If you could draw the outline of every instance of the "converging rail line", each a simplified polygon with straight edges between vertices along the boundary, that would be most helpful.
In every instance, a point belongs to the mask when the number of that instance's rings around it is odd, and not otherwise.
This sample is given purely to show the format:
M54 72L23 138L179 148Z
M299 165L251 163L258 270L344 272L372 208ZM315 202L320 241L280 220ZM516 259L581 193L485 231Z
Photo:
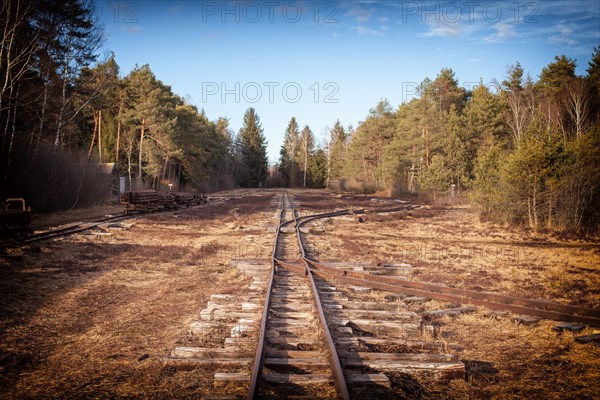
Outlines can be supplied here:
M300 230L303 221L340 215L365 214L364 210L343 210L300 217L289 194L283 193L272 258L272 271L267 291L249 390L248 398L303 396L307 395L325 398L388 398L392 393L390 382L384 371L416 372L425 371L447 377L464 377L464 366L454 354L438 354L443 348L439 344L422 340L421 329L422 318L417 314L409 311L399 311L402 305L370 301L348 287L336 287L331 280L316 277L307 257L306 244ZM399 352L377 351L385 347L404 350ZM415 206L406 206L382 211L397 211L409 209Z
M267 294L248 398L252 399L268 395L291 395L289 387L300 387L299 394L311 393L303 385L332 382L339 398L357 398L356 389L350 390L352 383L389 385L384 374L356 373L353 368L368 367L371 373L373 368L381 370L417 371L430 370L439 372L439 376L464 376L464 366L453 354L438 354L444 347L436 343L418 339L425 324L420 315L384 303L370 302L368 298L352 291L372 289L398 294L424 297L453 303L475 305L497 310L504 310L559 321L578 322L600 327L600 313L596 310L549 302L455 288L435 284L411 281L337 268L313 258L307 253L305 240L300 232L303 225L318 219L357 214L403 211L416 207L410 206L373 210L343 210L300 217L289 195L284 192L272 257L272 272ZM315 321L315 312L320 326L314 325L310 333L318 332L325 350L318 348L316 353L285 349L299 345L298 335L292 335L294 340L288 339L277 330L276 321L284 325L297 323L301 328L293 333L304 333ZM279 375L265 372L265 367L276 365L291 369L300 365L324 366L324 355L329 362L331 380L328 374L315 374L306 369L300 374ZM420 349L419 353L360 351L381 345ZM285 383L287 392L267 391L263 390L267 383ZM313 305L309 304L306 298L309 293L300 276L305 276L313 298ZM474 311L467 306L453 310L458 313ZM375 327L379 335L360 336ZM277 332L277 341L270 338L271 332ZM390 331L400 332L402 337L395 337ZM296 302L284 303L289 296ZM281 322L281 316L290 317L287 321ZM288 310L287 314L277 313L281 309ZM346 286L332 286L333 281ZM296 301L298 296L303 298L301 304ZM284 347L273 348L275 343ZM314 336L309 339L315 343Z
M297 212L288 194L283 193L281 207L272 258L272 270L267 292L248 397L252 399L264 396L286 397L307 394L323 396L327 392L328 397L350 399L344 377L312 275L305 276L306 263L303 268L296 264L301 261L302 249L297 232ZM280 268L282 264L294 265L291 271Z

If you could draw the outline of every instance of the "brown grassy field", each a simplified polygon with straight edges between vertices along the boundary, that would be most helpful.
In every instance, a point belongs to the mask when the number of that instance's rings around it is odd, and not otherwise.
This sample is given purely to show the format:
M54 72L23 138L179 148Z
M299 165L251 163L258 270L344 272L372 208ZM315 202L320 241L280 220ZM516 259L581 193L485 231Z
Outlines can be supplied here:
M475 212L464 207L432 208L426 206L418 210L386 214L366 214L359 223L356 217L342 217L315 222L320 228L308 237L320 257L353 263L360 262L373 264L408 263L415 267L407 279L439 283L450 286L553 301L596 309L600 309L600 245L599 241L562 240L546 235L504 228L481 222ZM439 320L437 337L447 342L466 364L467 380L442 383L425 382L408 394L400 387L399 392L415 398L502 399L595 399L600 394L600 346L596 344L579 344L574 341L574 334L566 332L559 334L552 329L556 322L543 320L535 326L527 326L513 322L511 315L486 318L486 310L479 308L477 313ZM322 196L307 193L295 196L299 207L319 209L324 200ZM421 306L421 311L447 308L443 303L432 301ZM377 208L364 199L346 203L361 208ZM597 329L587 327L581 334L600 333Z
M197 398L213 393L212 369L177 370L162 361L176 345L205 345L211 338L190 337L187 330L213 293L243 293L250 280L230 264L232 258L269 258L277 212L271 191L259 191L239 198L234 191L230 200L210 205L136 218L129 229L110 229L110 235L82 234L13 250L23 256L21 261L0 258L0 399L67 398ZM411 279L600 308L600 245L596 242L566 241L481 223L475 214L466 208L425 209L383 215L367 214L364 223L348 217L319 221L324 230L308 236L323 257L353 262L406 262L414 266ZM571 333L556 334L553 321L541 321L536 327L513 323L510 315L487 319L482 308L476 313L441 320L438 335L460 354L468 369L467 379L436 384L428 382L407 387L399 377L395 382L399 398L496 398L593 399L600 393L600 346L576 344ZM293 191L302 214L342 208L380 207L384 204L361 196L339 196L323 191ZM441 303L427 302L422 309L443 308ZM596 332L588 327L584 333Z

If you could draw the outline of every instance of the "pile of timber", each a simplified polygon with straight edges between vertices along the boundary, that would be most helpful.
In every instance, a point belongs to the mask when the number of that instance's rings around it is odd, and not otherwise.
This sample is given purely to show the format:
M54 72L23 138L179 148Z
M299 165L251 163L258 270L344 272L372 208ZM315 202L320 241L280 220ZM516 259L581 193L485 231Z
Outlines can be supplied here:
M125 205L127 212L139 211L140 212L158 210L164 208L164 198L161 193L153 190L143 190L139 191L122 192L121 199L121 203Z
M174 192L172 193L174 200L174 202L179 205L184 205L188 206L194 202L194 194L185 192Z
M121 194L121 200L123 204L143 204L154 203L158 202L159 198L159 193L154 190L144 190L140 191L135 191L125 192Z
M167 209L175 209L181 206L185 206L189 207L194 205L207 203L207 197L200 194L181 192L158 192L154 190L142 190L140 191L132 191L121 193L121 203L125 205L127 213L134 212L145 212L162 210Z

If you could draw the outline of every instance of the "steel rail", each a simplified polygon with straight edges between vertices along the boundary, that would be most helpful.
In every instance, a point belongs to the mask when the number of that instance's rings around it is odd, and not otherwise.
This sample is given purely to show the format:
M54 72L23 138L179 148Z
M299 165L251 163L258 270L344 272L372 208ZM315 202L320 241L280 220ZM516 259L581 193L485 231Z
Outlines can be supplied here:
M19 242L25 244L51 239L57 237L66 236L78 233L92 229L102 224L109 222L115 222L135 218L143 214L143 213L132 214L130 213L124 213L111 216L105 217L89 222L81 221L81 225L87 225L85 226L73 226L55 229L53 230L30 235L24 239ZM173 211L171 210L163 210L161 211L154 211L157 212ZM192 208L200 205L199 204L192 206Z
M271 271L268 285L266 295L259 334L258 343L255 355L253 367L247 399L250 400L258 399L259 389L259 381L264 362L264 347L266 339L266 329L271 301L271 295L276 267L275 262L279 236L283 217L285 213L285 199L286 193L283 191L281 210L279 216L279 223L276 231L271 260Z
M492 293L450 287L429 283L401 280L396 278L373 275L365 273L344 270L326 265L319 261L308 258L302 246L303 254L303 260L311 266L310 271L322 276L342 278L347 282L398 293L403 293L427 297L439 300L484 306L491 309L511 311L524 314L537 316L551 320L586 323L595 326L600 326L600 311L586 308L538 300L515 297ZM332 216L333 213L318 214L304 219L297 224L297 229L307 223L320 218ZM371 213L401 211L402 207L392 209L370 210Z
M430 298L443 301L481 306L495 310L506 310L521 314L537 316L546 319L558 321L575 322L584 323L596 327L600 326L600 319L590 316L585 316L542 310L525 306L515 305L511 305L485 300L474 299L463 296L439 293L386 283L375 282L340 274L335 274L312 268L311 273L327 278L334 277L342 282L370 287L376 289L388 291L394 293L400 293Z
M339 357L327 322L313 275L309 271L309 265L306 261L306 253L301 238L299 227L297 211L292 200L288 199L291 203L295 224L296 237L302 254L302 260L304 264L305 272L309 277L311 284L311 290L314 302L318 312L319 319L321 323L321 331L325 340L328 349L330 353L330 365L333 375L335 386L338 393L344 400L349 400L350 396Z
M92 229L102 224L109 222L116 222L129 219L136 217L135 215L119 215L111 217L107 217L91 222L82 222L81 225L85 224L88 226L74 226L56 229L51 231L29 235L28 237L21 241L21 243L31 243L51 239L55 237L65 236L78 233Z
M387 284L420 290L435 293L441 295L452 296L465 299L484 301L500 304L504 304L505 306L524 307L541 311L559 314L563 316L570 315L595 318L597 322L600 322L600 311L581 307L539 300L522 298L487 292L481 292L467 289L453 288L437 284L403 280L391 277L373 275L354 271L348 271L329 266L317 260L308 259L307 262L316 268L324 271L330 275L342 275L362 279L370 282Z

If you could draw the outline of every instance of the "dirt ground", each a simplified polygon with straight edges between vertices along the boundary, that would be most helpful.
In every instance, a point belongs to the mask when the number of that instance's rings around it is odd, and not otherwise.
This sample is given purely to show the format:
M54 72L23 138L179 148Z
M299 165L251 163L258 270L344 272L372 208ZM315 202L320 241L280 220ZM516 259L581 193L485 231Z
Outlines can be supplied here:
M210 205L165 213L139 216L119 229L39 243L19 249L22 260L0 258L0 398L14 399L77 398L198 398L214 392L211 369L177 370L162 361L174 347L202 345L198 338L190 337L187 330L213 293L238 293L245 290L250 280L230 264L232 258L269 258L277 213L274 198L276 191L235 191L216 195ZM408 279L443 283L447 285L545 299L598 309L600 305L600 246L599 242L566 241L481 223L475 214L466 208L425 209L381 215L366 214L361 224L354 216L318 221L324 229L312 232L308 239L322 257L347 261L377 263L410 263L415 269ZM551 320L529 327L512 322L510 315L496 318L484 318L485 310L440 321L438 335L460 354L468 369L467 380L431 385L403 387L401 376L394 380L400 397L428 399L451 398L495 398L594 399L600 392L600 346L576 344L571 333L556 334ZM322 191L291 191L302 214L349 208L373 208L399 205L385 199L340 195ZM69 222L81 215L49 216L41 226ZM424 308L438 308L444 305L430 302ZM95 210L100 216L113 211ZM584 333L597 332L589 328Z
M270 200L275 192L263 192L214 204L161 214L145 215L126 222L134 224L128 229L110 229L110 235L78 235L23 248L21 262L0 258L0 399L110 398L197 398L212 391L212 374L206 370L176 371L162 361L175 346L199 346L198 339L188 336L188 329L213 293L234 293L244 289L250 281L229 264L232 258L250 258L268 255L272 248L272 236L266 229L275 221L276 209L270 209ZM60 223L68 222L74 216L68 215Z

